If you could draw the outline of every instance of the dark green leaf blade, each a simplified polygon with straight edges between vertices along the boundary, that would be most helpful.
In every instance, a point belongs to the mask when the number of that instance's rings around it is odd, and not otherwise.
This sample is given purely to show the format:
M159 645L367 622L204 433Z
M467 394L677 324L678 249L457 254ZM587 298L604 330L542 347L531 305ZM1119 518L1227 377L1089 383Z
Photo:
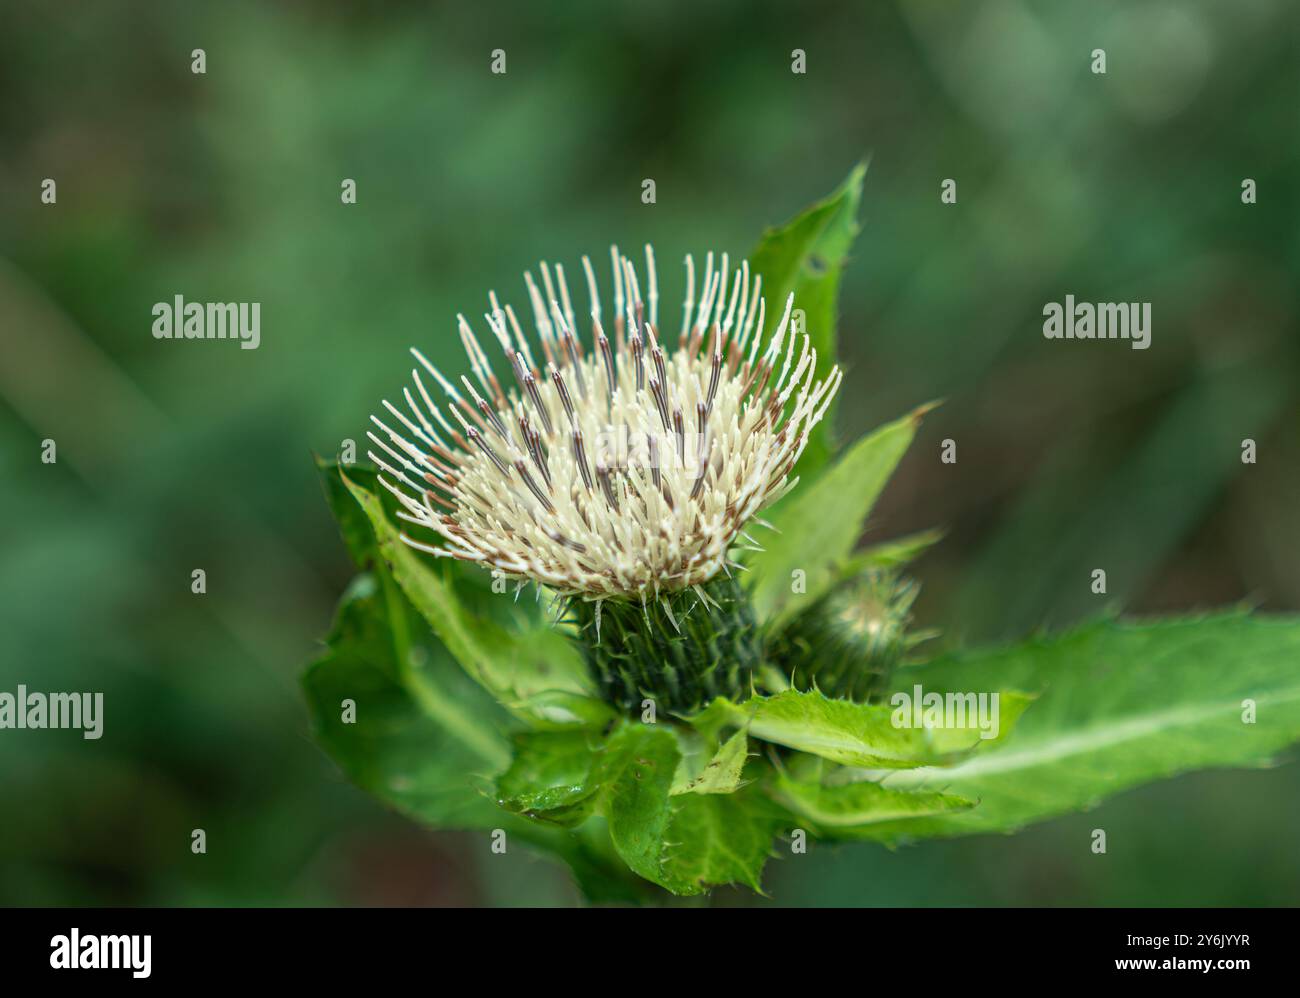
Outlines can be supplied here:
M482 783L506 766L511 756L504 732L511 718L466 679L442 649L431 642L404 649L395 641L391 613L414 616L403 604L391 610L375 577L359 576L342 599L326 651L307 668L302 680L318 741L355 783L412 817L439 827L472 828L491 827L506 817L482 791ZM355 720L344 720L344 700L355 704Z
M842 184L826 199L810 207L783 226L767 230L749 259L752 270L763 277L763 292L771 314L778 320L790 293L795 293L795 307L803 311L810 341L818 356L819 372L829 371L837 355L838 298L841 273L860 227L857 220L866 168L866 163L856 166ZM808 476L825 464L835 449L833 434L834 407L812 432L805 450L793 473Z
M302 681L317 741L355 784L403 814L435 828L500 830L556 855L570 866L583 892L594 901L644 901L645 893L613 854L603 830L582 828L579 834L517 816L497 806L490 793L493 778L510 764L509 733L519 722L492 700L430 635L391 579L381 571L357 577L343 598L326 649L305 671ZM344 720L344 700L355 703L354 723Z

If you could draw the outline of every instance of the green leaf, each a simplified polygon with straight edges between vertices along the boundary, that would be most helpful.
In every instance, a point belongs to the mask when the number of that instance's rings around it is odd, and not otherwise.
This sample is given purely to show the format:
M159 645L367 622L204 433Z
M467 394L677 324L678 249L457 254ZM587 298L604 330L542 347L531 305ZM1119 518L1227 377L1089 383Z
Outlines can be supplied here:
M865 781L835 786L777 776L770 791L773 798L810 826L822 838L849 839L872 837L870 826L885 822L967 810L975 806L975 802L951 794L922 791L902 791Z
M464 828L492 827L505 817L477 786L509 763L509 744L502 731L511 718L466 679L444 650L431 642L407 646L403 635L411 632L414 614L396 592L387 599L377 578L367 574L356 579L341 601L325 652L310 665L302 679L317 739L353 782L412 817L437 826ZM355 720L344 720L345 700L355 705Z
M757 579L752 597L757 617L777 627L825 593L842 574L842 569L862 532L870 510L913 439L927 406L884 426L858 441L814 481L794 490L789 500L772 511L768 518L776 530L763 538L765 550L754 554L748 565ZM805 572L803 592L792 593L795 569Z
M592 732L580 730L527 732L515 736L514 760L497 781L498 802L509 811L566 826L579 824L592 813L600 788L597 762L602 740Z
M609 704L591 697L559 690L544 690L521 699L518 703L519 708L538 721L548 725L561 727L576 726L587 728L603 728L618 717L617 713Z
M908 768L947 761L958 754L992 744L998 739L982 739L980 730L972 725L960 729L903 726L895 722L894 707L830 698L816 691L804 692L792 689L767 697L755 695L739 706L719 698L701 716L705 725L716 726L719 716L725 716L731 724L743 727L752 736L850 766L881 768ZM1001 712L999 738L1004 738L1031 698L1017 693L998 693L999 701L1009 706Z
M739 716L737 704L725 698L716 698L697 714L682 719L706 738L715 742L719 740L722 731L729 726L743 725L743 720L738 721Z
M632 870L646 879L666 887L662 864L665 835L672 813L669 796L674 774L680 759L676 738L666 726L626 723L612 733L602 756L599 778L604 788L602 804L615 850Z
M918 558L943 537L943 530L930 529L870 546L849 557L842 563L837 580L850 578L868 570L891 570L901 568Z
M713 886L742 883L761 893L761 872L771 852L772 837L782 826L781 814L753 787L746 787L734 793L703 795L692 793L674 799L674 810L667 837L668 843L661 871L661 883L674 893L685 895L701 893Z
M556 691L583 696L593 692L589 674L575 645L553 626L520 615L515 629L508 628L485 614L472 612L463 604L448 576L439 573L404 543L386 515L378 495L343 474L343 482L366 515L375 534L380 556L411 602L464 669L503 704L517 714L535 723L552 721L554 716L537 709L537 695Z
M829 197L805 210L786 225L766 231L750 258L751 268L763 278L763 296L779 317L789 293L795 293L795 307L803 310L812 347L817 351L819 370L829 370L837 355L836 338L840 276L859 228L857 218L867 164L859 164ZM808 444L793 473L800 475L812 474L825 464L834 451L833 432L834 408L810 435Z
M1059 636L1036 638L1009 647L951 654L918 669L903 670L902 685L921 680L927 689L978 689L991 681L1046 691L1003 745L946 768L925 768L893 773L887 780L892 789L943 789L981 802L972 811L877 826L881 838L892 839L1011 830L1052 815L1094 806L1111 793L1202 766L1266 766L1278 751L1300 737L1300 618L1255 616L1239 611L1206 616L1144 622L1096 621ZM1256 704L1254 723L1246 723L1247 700ZM843 776L876 778L877 774L845 771Z
M730 724L740 727L754 737L845 764L878 767L899 767L918 766L938 758L921 731L895 728L890 722L891 711L888 707L828 698L816 691L806 692L790 689L768 697L755 696L738 705L721 698L714 701L705 713L708 723L716 723L716 716L709 716L709 712L724 715Z
M668 726L655 726L624 722L602 746L591 731L532 732L517 736L515 760L498 781L498 797L507 809L554 825L579 826L598 809L605 818L612 846L629 868L645 879L679 895L697 894L716 884L739 882L755 887L768 853L777 810L738 787L745 758L745 737L742 732L727 741L691 785L684 788L674 786L674 773L680 773L682 733ZM700 798L716 799L745 796L739 803L716 807L693 803Z
M743 769L747 756L748 740L744 731L738 731L721 746L709 761L697 772L683 771L685 767L679 767L670 794L675 795L688 793L705 794L730 794L739 788Z
M914 730L925 724L925 737L933 751L949 760L977 749L989 751L1007 739L1022 715L1037 700L1037 695L1006 690L994 691L967 689L940 691L931 689L919 675L909 690L897 690L887 698L891 711L891 723L896 727L911 724Z
M355 784L409 817L438 828L505 829L509 835L554 854L569 866L583 891L592 901L644 901L645 893L613 853L601 829L585 827L577 834L502 811L485 790L511 760L507 732L519 723L465 675L464 671L419 623L419 617L382 569L356 578L342 599L325 651L306 669L302 681L317 740ZM343 714L345 699L355 704L355 719L349 724Z
M330 509L335 519L346 547L354 563L361 569L373 568L377 560L377 550L373 531L366 516L352 497L342 477L340 465L336 462L316 455L315 461ZM374 481L375 475L373 470L363 465L348 470L356 481L372 491L376 488Z

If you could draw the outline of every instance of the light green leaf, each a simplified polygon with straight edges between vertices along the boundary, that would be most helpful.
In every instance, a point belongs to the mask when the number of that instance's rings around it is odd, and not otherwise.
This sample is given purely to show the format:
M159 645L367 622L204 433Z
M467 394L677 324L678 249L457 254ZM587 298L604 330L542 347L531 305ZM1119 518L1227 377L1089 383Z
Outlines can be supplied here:
M738 731L725 742L705 765L696 772L680 765L670 792L673 796L687 793L708 794L728 794L737 790L740 785L742 771L747 757L747 737L744 731Z
M1005 648L951 654L918 669L903 670L900 686L922 681L928 689L977 689L993 681L1046 691L1003 745L948 767L895 772L886 780L891 789L942 789L981 802L972 811L877 826L881 838L891 839L1013 830L1037 819L1094 806L1111 793L1202 766L1266 766L1280 749L1300 739L1300 618L1227 613L1147 622L1096 621L1059 636L1033 639ZM842 776L877 778L879 774L848 771ZM1247 723L1249 701L1255 705L1253 722Z
M707 739L717 742L723 730L730 726L743 725L744 720L736 720L742 716L737 713L738 705L725 698L716 698L697 714L682 719Z
M587 728L602 728L617 717L616 711L606 703L591 697L559 690L544 690L518 701L517 707L530 717L551 726L563 727L576 726Z
M696 894L715 884L741 882L756 887L771 841L775 809L752 795L733 807L696 806L691 800L700 796L716 798L736 794L745 757L745 738L742 732L730 739L688 788L674 789L673 774L681 771L681 733L665 725L660 727L624 722L602 747L596 734L586 731L531 732L515 737L516 759L498 781L498 797L507 809L551 824L579 826L597 810L607 819L608 834L618 855L638 875L678 895Z
M807 209L784 226L766 231L750 258L751 268L763 277L763 295L778 318L791 291L795 294L795 308L803 310L812 347L817 351L819 370L828 372L837 355L838 296L841 273L860 227L857 218L867 164L859 164L829 197ZM806 448L793 473L810 476L826 463L833 451L834 408L812 432Z
M738 705L719 697L701 716L705 724L716 728L720 717L748 731L751 736L805 752L846 765L879 768L907 768L950 761L955 755L995 743L997 739L982 739L980 730L970 723L960 729L907 726L895 722L895 708L881 704L863 704L841 699L832 699L816 691L803 692L792 689L770 696L755 696ZM1001 714L999 738L1004 738L1031 698L1018 693L998 693L999 701L1009 705Z
M771 852L772 837L781 827L781 814L752 787L746 787L734 793L703 795L692 793L675 798L660 882L676 894L696 894L718 885L742 883L761 893L761 872Z
M926 739L934 752L950 760L976 749L990 751L1008 737L1022 714L1037 700L1037 695L1005 690L997 691L970 689L941 691L932 689L924 682L924 675L913 675L915 680L911 689L895 690L886 700L891 710L891 722L896 726L910 724L915 728L926 725Z
M627 723L612 734L602 757L603 810L608 819L610 836L619 855L638 874L678 895L699 894L714 885L740 882L758 889L760 876L780 814L762 795L747 787L732 793L687 793L670 797L674 771L681 758L676 735L665 727Z
M891 708L828 698L816 691L806 692L790 689L769 697L755 696L738 705L721 698L715 700L705 714L709 723L716 723L716 715L724 715L730 724L740 727L754 737L816 755L844 764L880 767L901 767L918 766L938 758L921 731L894 728L890 720Z
M924 413L931 407L926 406L882 427L855 443L814 481L801 485L767 517L776 529L763 536L764 551L755 553L748 564L757 581L752 596L757 617L777 627L824 594L842 573L842 566L860 537L871 508L912 441ZM803 570L805 584L801 593L792 592L793 571Z
M513 712L536 723L550 721L550 715L530 709L530 700L539 694L556 691L584 696L592 692L589 674L576 647L557 629L519 614L517 629L510 629L483 613L472 613L462 603L449 577L438 571L402 541L389 520L377 495L343 474L344 483L367 516L376 538L380 555L405 594L447 648L467 672Z
M665 835L672 813L669 794L680 756L676 739L667 726L625 723L611 735L602 755L598 779L604 788L601 805L615 850L636 874L670 889L662 869Z
M848 557L841 565L837 580L850 578L868 570L890 570L900 568L915 560L943 537L943 530L930 529L870 546Z
M592 814L600 788L597 762L602 740L593 731L540 731L521 733L515 737L513 762L497 781L497 798L501 806L512 812L565 826L577 825Z
M770 791L774 800L808 823L822 838L847 839L871 837L870 826L884 822L967 810L975 806L975 802L953 795L938 792L896 790L876 782L858 782L835 786L829 786L777 776Z

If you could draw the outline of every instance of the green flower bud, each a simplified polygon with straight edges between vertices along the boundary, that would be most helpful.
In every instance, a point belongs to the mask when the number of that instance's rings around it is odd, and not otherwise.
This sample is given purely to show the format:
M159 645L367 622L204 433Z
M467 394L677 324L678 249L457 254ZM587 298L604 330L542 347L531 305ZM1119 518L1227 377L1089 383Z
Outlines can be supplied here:
M865 702L880 689L913 640L907 634L912 605L920 589L915 582L884 572L870 571L843 583L797 617L769 643L768 658L796 688L807 690L815 687L827 694Z
M722 574L701 585L642 603L616 599L590 600L574 597L569 600L570 617L576 626L580 647L605 699L631 714L641 714L646 699L653 700L656 712L677 715L693 714L721 695L739 702L752 693L752 677L761 660L762 644L748 595L735 579Z

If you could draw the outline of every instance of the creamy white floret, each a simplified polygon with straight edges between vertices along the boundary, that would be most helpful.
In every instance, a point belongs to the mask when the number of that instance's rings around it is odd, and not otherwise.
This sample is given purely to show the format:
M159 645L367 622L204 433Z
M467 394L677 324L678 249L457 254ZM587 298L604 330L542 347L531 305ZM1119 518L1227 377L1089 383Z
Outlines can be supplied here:
M786 300L781 320L764 343L765 303L746 263L730 273L728 257L707 256L699 301L695 300L695 266L689 255L682 325L675 345L665 343L658 325L658 287L652 249L646 246L647 297L632 262L612 247L613 291L612 337L606 332L594 269L584 256L591 332L583 345L563 269L540 265L541 284L525 274L536 334L535 345L523 333L514 310L490 293L486 320L510 374L500 380L466 319L458 316L458 329L471 369L454 384L414 348L417 365L399 406L387 401L370 434L381 482L401 501L401 518L425 530L425 537L402 534L407 545L432 554L474 561L509 577L539 582L561 594L642 600L702 583L734 565L730 557L749 520L795 485L789 474L815 424L823 418L842 378L838 367L816 381L817 353L791 326L793 295Z

